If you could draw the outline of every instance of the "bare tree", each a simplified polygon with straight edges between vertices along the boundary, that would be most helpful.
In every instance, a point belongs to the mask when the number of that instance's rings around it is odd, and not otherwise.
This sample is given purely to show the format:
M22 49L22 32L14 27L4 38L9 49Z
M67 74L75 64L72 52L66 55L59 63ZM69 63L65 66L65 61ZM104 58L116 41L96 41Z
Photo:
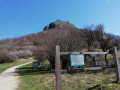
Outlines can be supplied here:
M95 32L94 34L95 26L93 25L89 25L91 26L85 26L83 30L82 29L82 34L81 35L83 38L84 43L86 46L87 51L94 51L96 43ZM91 59L93 63L94 66L96 66L95 56L93 56L89 54L87 55L85 55L85 62L88 63L88 60ZM97 48L97 47L96 46L96 48ZM87 58L88 58L88 59L87 60Z
M82 29L82 33L83 41L84 39L86 46L87 44L87 51L93 51L94 48L94 44L96 40L95 38L94 29L94 25L90 25L92 26L88 26L84 27L83 31Z
M96 35L96 39L99 43L100 46L103 51L104 52L108 52L106 51L110 49L114 46L116 46L116 42L115 37L114 35L105 33L104 30L104 25L103 25L100 24L96 26L95 35ZM107 54L105 54L105 59L106 65L108 65L107 56Z
M44 31L47 32L47 35L45 35L46 37L44 38L44 42L47 47L47 50L46 51L48 56L48 60L49 60L53 68L54 68L54 65L55 61L54 63L55 57L54 58L55 53L55 47L56 45L60 45L61 51L65 51L63 52L68 51L68 52L75 51L80 51L80 49L82 49L83 44L81 38L80 40L80 36L79 34L80 30L77 29L77 30L66 28L67 29L56 29L48 31ZM70 64L70 61L68 56L67 55L65 56L61 56L61 61L62 67L67 67L68 64Z

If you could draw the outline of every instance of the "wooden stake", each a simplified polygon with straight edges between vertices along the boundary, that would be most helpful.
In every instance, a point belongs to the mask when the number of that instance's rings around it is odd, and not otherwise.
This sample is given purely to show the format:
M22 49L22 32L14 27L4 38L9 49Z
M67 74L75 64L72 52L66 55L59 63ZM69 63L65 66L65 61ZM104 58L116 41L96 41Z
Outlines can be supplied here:
M82 68L85 72L85 66L82 66Z
M71 70L73 73L74 69L74 66L71 66Z
M117 48L115 46L113 49L113 54L115 66L116 70L117 82L119 82L120 80L120 68L118 56Z
M60 48L57 44L56 49L56 56L55 63L55 67L56 81L56 90L61 90L61 77L60 64Z

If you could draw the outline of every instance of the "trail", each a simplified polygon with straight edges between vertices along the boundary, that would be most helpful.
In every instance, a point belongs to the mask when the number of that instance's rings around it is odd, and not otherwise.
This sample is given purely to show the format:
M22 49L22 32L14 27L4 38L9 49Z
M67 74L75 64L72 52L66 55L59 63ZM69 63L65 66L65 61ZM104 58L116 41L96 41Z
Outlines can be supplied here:
M17 73L15 73L15 69L20 67L24 65L32 63L33 62L29 62L29 63L22 64L20 65L14 66L4 71L0 76L0 90L17 90L19 83L19 77Z

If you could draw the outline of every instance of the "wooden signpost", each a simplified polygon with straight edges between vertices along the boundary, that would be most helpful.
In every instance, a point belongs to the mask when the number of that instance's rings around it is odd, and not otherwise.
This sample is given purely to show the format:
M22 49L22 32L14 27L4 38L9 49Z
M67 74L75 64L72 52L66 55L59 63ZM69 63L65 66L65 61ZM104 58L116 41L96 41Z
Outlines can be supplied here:
M55 62L55 68L56 82L56 90L61 90L61 75L60 66L61 68L60 61L60 47L58 46L56 46L56 55L55 59L56 57Z
M71 65L74 70L74 66L78 66L85 65L84 60L84 56L82 55L89 54L95 54L93 55L97 54L101 55L99 54L103 55L102 54L104 55L105 54L113 54L115 64L116 70L117 81L119 82L120 80L120 66L119 62L118 55L120 52L120 50L117 51L117 48L115 47L114 46L113 51L112 53L110 52L85 52L82 54L78 54L81 52L71 52L72 53L71 56ZM56 53L55 57L56 55L55 60L55 68L56 82L56 90L61 90L61 70L60 67L61 69L60 60L60 55L61 55L65 54L63 55L70 54L70 52L64 52L60 52L60 48L58 44L56 47Z

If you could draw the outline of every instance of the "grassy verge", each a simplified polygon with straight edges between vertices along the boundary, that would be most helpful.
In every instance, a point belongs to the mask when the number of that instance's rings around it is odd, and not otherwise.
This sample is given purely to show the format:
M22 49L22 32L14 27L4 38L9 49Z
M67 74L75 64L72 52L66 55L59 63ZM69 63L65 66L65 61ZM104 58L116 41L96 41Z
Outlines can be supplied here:
M44 78L47 74L48 77L50 74L50 78L52 75L53 79L54 77L55 79L54 74L52 71L48 70L40 70L36 69L32 71L30 67L33 65L30 64L28 65L26 65L19 68L15 70L17 71L15 72L19 73L20 77L20 82L21 80L20 85L18 90L54 90L55 88L54 89L54 85L52 82L49 86L44 84L43 76Z
M92 71L87 72L73 73L68 74L64 74L60 75L62 76L62 90L117 90L115 89L120 90L120 85L116 83L115 84L116 78L116 77L113 69L109 70L108 70L100 72L90 72ZM20 81L21 79L20 85L18 89L19 90L55 90L55 77L54 72L47 70L40 70L40 71L36 69L37 70L32 71L30 67L31 67L31 64L27 65L21 67L16 70L16 72L18 72L20 76Z
M48 60L44 60L46 61L41 62L41 66L42 64L46 65L44 64L50 65L49 61Z
M31 58L29 59L20 59L14 62L8 63L4 63L0 64L0 73L7 69L7 68L11 68L10 67L22 64L32 61L34 60Z

